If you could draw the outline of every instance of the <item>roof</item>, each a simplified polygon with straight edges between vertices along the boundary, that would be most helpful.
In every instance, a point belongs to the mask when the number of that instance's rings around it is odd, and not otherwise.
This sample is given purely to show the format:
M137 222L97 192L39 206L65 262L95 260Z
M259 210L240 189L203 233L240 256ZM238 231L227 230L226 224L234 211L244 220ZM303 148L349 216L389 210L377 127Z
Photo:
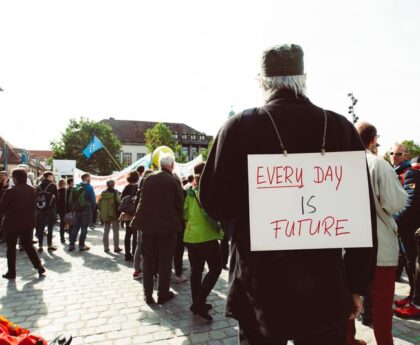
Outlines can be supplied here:
M131 144L143 144L146 142L145 135L146 131L154 127L154 126L160 122L156 122L127 120L117 120L113 118L108 119L100 121L109 124L112 128L116 135L122 143ZM211 137L206 135L206 134L182 123L172 123L164 122L164 124L168 126L173 134L178 133L179 137L178 141L182 144L196 144L207 145ZM187 140L180 137L184 134L197 134L197 140L191 140L189 135ZM200 135L205 135L205 140L199 140Z
M0 159L3 163L3 154L4 145L8 146L7 147L8 158L7 160L9 164L20 164L22 161L18 154L15 151L13 145L12 145L4 139L5 138L0 137L0 148L2 151L2 155Z
M28 151L31 156L31 157L35 157L39 159L43 159L46 160L52 157L53 157L53 151L47 150L28 150Z

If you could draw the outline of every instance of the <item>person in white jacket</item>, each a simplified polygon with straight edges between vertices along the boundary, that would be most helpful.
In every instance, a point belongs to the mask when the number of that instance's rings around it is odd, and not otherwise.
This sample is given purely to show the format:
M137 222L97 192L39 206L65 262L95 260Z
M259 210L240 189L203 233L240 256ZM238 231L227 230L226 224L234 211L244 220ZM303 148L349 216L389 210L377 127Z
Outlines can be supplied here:
M371 296L373 323L374 334L378 345L393 345L392 331L393 301L395 289L395 280L396 268L398 264L399 250L397 231L397 225L393 217L394 214L404 208L408 197L392 167L388 162L372 153L377 151L377 131L375 127L368 123L360 123L357 127L358 132L366 148L366 154L373 192L377 216L377 229L378 243L377 266L371 288Z

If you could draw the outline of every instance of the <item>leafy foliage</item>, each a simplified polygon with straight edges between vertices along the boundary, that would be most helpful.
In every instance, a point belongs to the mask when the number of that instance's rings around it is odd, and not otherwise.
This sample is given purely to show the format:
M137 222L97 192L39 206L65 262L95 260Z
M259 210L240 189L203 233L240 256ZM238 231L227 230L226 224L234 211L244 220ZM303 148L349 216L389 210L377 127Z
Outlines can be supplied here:
M214 143L214 139L210 139L212 140L210 141L207 148L201 150L201 154L203 155L203 160L206 161L207 161L209 155Z
M175 152L177 148L177 143L169 127L162 123L157 123L154 127L147 130L145 134L146 142L146 147L151 154L157 147L162 146L167 146Z
M60 140L51 142L51 148L54 153L54 159L65 159L76 160L79 169L100 175L109 175L115 170L119 169L105 150L103 149L96 152L88 159L81 153L91 140L93 135L96 135L114 158L120 153L121 143L109 125L101 122L97 122L86 119L82 117L79 120L71 119Z
M420 144L415 142L414 140L404 140L402 143L406 146L408 151L411 158L420 156Z

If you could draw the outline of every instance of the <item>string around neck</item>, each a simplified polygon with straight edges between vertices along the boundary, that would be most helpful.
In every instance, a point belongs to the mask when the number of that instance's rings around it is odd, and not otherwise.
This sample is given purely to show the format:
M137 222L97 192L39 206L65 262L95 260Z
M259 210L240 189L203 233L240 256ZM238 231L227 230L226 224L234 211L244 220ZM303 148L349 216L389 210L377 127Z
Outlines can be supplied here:
M279 131L277 126L275 123L274 119L271 114L266 108L267 107L262 107L262 108L268 116L274 128L281 148L284 155L286 157L288 153L286 148L285 147ZM328 121L327 116L325 109L321 109L323 110L324 118L324 123L322 140L321 147L321 155L325 155L326 151L326 145L327 125Z

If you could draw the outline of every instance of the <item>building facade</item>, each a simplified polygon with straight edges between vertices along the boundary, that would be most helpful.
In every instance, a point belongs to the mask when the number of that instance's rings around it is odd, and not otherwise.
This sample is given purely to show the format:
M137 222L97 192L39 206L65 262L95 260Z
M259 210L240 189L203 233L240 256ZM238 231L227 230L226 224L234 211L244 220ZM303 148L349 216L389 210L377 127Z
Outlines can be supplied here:
M101 121L110 125L116 135L119 139L122 145L122 152L119 158L123 165L129 165L141 158L149 153L145 144L146 142L145 134L147 130L153 128L158 122L135 121L127 120L118 120L114 118ZM181 123L164 123L171 131L174 138L182 147L183 152L190 161L198 156L202 150L208 148L210 142L213 138L191 127Z

